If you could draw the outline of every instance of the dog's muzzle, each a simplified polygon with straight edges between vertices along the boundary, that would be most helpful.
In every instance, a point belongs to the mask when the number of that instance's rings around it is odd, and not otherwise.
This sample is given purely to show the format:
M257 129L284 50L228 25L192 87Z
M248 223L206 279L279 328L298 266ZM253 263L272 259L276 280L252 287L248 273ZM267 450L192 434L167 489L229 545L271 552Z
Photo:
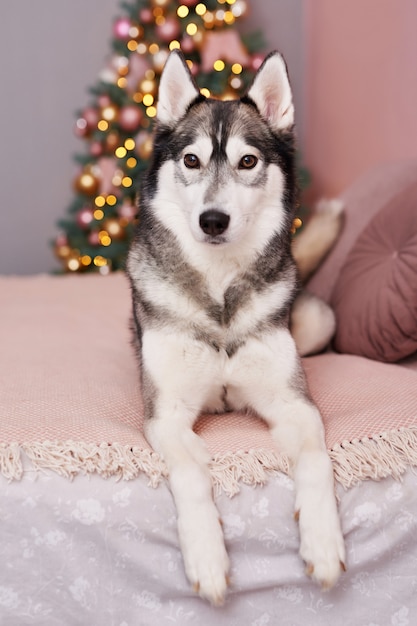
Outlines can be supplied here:
M200 215L199 222L200 227L203 232L211 237L215 237L220 235L224 233L227 229L230 221L230 216L222 212L215 209L211 209L204 212Z

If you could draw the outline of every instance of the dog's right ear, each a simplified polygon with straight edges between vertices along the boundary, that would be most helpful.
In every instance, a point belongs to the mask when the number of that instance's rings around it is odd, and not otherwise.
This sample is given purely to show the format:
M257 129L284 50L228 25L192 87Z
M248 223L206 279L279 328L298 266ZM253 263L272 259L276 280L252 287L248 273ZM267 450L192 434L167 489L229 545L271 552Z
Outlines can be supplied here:
M173 50L170 54L163 70L160 81L157 108L157 120L164 125L173 126L184 116L189 106L200 94L183 56L181 52L177 50Z

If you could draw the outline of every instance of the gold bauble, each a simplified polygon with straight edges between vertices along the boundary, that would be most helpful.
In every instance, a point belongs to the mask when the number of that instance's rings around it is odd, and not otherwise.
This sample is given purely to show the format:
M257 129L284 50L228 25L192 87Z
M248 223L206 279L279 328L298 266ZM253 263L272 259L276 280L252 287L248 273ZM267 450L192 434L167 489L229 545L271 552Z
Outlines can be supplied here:
M81 271L79 270L83 269L81 262L78 250L73 250L69 256L63 261L63 266L65 271L74 272Z
M116 149L120 144L120 138L117 132L112 132L108 133L105 139L105 148L110 152L114 152Z
M76 177L73 184L76 191L89 196L93 196L97 194L99 187L100 182L98 178L94 175L89 167L86 167L81 173L80 175Z
M125 234L123 226L118 218L107 218L103 223L103 228L108 234L112 239L122 239Z
M138 86L139 91L143 93L144 94L149 93L155 95L157 90L157 85L155 80L145 78L145 79L140 82Z
M160 74L162 71L164 67L169 54L169 51L166 49L161 49L154 55L152 60L153 62L153 67L156 72Z
M227 88L219 97L220 99L224 101L231 100L235 100L237 96L235 91L229 88Z
M56 245L54 249L54 253L56 257L60 259L64 259L68 257L71 253L71 248L68 244L64 244L62 245Z
M233 74L229 80L229 84L231 88L237 91L238 91L243 88L244 83L243 82L242 78Z
M161 8L165 9L168 8L171 3L171 0L151 0L151 5L156 8Z
M119 110L117 106L112 103L109 104L104 106L101 110L101 118L105 120L110 123L117 121L118 116L118 112Z
M136 146L136 150L141 159L147 160L150 156L152 152L153 144L152 136L148 133L144 133L137 142Z

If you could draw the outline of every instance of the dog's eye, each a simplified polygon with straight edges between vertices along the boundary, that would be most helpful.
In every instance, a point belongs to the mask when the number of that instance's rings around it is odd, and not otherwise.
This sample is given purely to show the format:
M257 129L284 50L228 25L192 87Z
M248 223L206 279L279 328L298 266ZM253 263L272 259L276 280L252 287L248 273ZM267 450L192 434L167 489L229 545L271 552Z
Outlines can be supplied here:
M241 158L241 159L239 163L239 169L251 169L255 167L258 161L257 157L253 155L246 155Z
M184 163L186 167L192 169L196 169L200 167L200 162L197 156L193 154L186 154L184 157Z

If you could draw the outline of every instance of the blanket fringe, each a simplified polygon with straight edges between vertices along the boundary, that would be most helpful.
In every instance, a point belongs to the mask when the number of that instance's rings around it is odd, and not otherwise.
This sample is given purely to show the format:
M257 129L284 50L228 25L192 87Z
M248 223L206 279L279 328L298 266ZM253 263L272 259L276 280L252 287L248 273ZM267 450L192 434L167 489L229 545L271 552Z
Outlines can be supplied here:
M363 480L369 479L378 480L390 476L400 481L402 475L408 468L417 466L417 426L389 431L373 436L344 442L335 446L329 451L333 464L336 480L347 489Z
M23 467L21 458L20 447L16 442L9 445L0 444L0 472L7 480L20 480L23 474Z
M150 486L156 487L168 476L165 464L157 454L151 450L117 444L88 444L74 441L58 442L45 441L37 443L11 444L0 444L0 473L8 480L20 480L27 470L28 460L30 469L41 471L51 470L60 475L71 479L79 473L87 474L96 473L105 478L113 476L120 480L130 480L143 473L148 477ZM417 466L417 426L387 432L368 438L357 439L333 446L329 453L332 460L336 480L346 488L368 479L379 480L390 475L399 480L407 468ZM224 493L231 497L240 491L240 484L253 485L264 485L273 472L290 472L287 460L275 451L254 449L214 456L209 464L216 494ZM22 452L27 460L22 459Z

